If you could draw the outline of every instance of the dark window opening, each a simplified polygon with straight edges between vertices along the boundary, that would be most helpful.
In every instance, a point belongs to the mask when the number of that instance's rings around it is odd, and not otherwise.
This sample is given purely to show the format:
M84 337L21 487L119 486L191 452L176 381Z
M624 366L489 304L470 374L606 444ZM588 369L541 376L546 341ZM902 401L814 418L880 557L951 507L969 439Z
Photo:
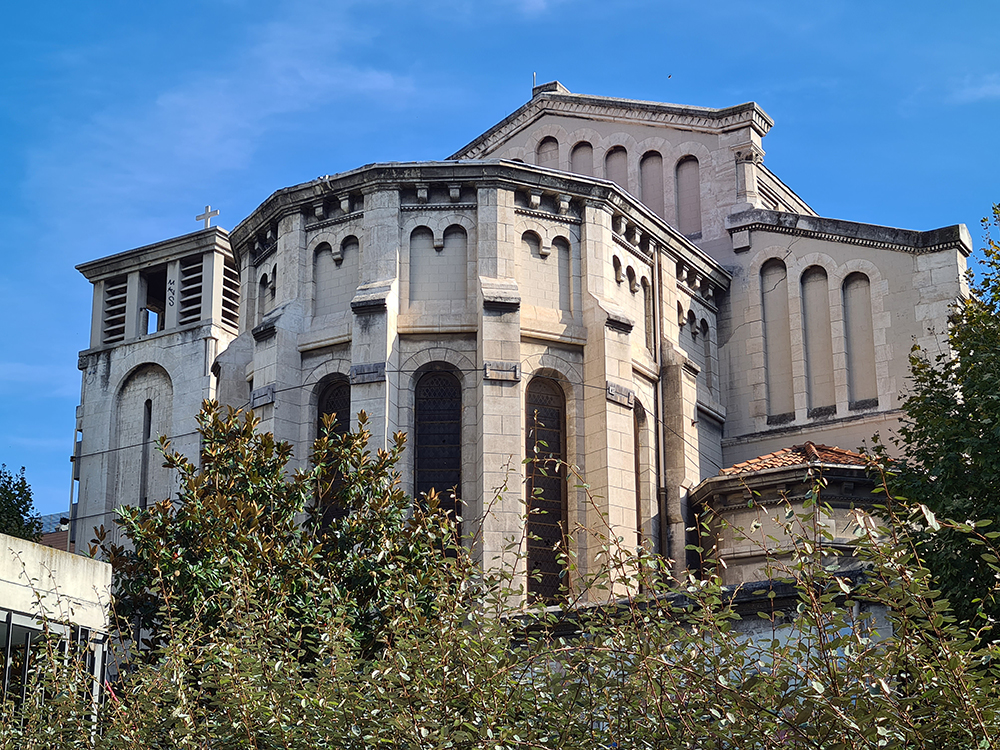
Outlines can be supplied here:
M526 456L531 460L526 464L527 482L527 552L528 594L531 601L556 602L568 584L563 556L566 552L566 529L567 507L565 472L565 399L559 385L546 379L535 379L528 386L526 394Z
M326 386L320 394L318 408L317 435L321 434L325 416L335 414L332 434L340 436L347 434L350 430L351 408L351 391L349 382L344 379L338 379ZM328 528L334 521L345 517L350 510L340 497L344 484L339 472L331 470L323 477L317 499L320 510L319 520L321 528Z
M414 488L416 497L435 489L439 496L441 508L457 519L461 514L461 503L459 497L461 486L461 387L457 378L449 372L436 371L423 374L417 384L415 394L415 465Z
M144 333L155 333L164 329L167 292L167 281L166 266L142 272L141 276L145 286L145 302L142 313L145 319Z

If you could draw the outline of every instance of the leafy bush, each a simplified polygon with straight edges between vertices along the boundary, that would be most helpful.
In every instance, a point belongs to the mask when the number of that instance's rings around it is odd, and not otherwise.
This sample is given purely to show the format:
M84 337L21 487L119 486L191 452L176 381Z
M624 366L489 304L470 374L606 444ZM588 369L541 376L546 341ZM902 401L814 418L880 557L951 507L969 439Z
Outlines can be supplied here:
M136 616L151 635L149 651L123 669L93 721L85 688L53 667L34 674L35 695L19 718L7 708L3 746L23 748L619 748L1000 748L1000 699L995 647L974 649L977 634L955 622L909 537L899 532L912 508L887 501L884 513L890 524L860 516L858 556L865 575L847 575L808 538L798 538L794 553L773 570L776 581L794 592L793 604L780 612L764 606L763 628L749 629L737 614L734 593L712 578L671 579L669 564L584 528L602 548L602 568L574 581L587 605L562 609L527 604L513 569L477 567L464 547L453 544L455 524L434 502L413 505L399 490L392 470L403 441L388 451L369 452L367 431L317 441L314 469L286 477L287 447L255 432L255 419L207 406L201 420L205 453L200 471L178 457L167 459L182 473L184 503L123 514L134 552L117 551L126 566L119 575L118 616L131 629ZM352 513L326 527L295 522L332 472L339 472L337 490ZM955 533L982 536L976 527L935 520Z

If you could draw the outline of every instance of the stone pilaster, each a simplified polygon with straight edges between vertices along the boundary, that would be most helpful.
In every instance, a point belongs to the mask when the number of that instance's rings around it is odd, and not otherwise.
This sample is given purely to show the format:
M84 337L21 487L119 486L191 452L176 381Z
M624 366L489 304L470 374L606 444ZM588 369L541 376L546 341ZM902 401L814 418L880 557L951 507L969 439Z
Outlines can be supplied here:
M514 559L503 558L509 544L521 541L524 533L523 502L523 438L520 369L520 295L515 276L515 255L518 239L515 234L514 191L484 185L478 189L478 258L479 286L477 297L479 321L477 343L478 375L481 422L479 441L482 471L475 483L482 505L476 516L482 518L481 549L483 564L489 566L502 559L504 564L511 565Z

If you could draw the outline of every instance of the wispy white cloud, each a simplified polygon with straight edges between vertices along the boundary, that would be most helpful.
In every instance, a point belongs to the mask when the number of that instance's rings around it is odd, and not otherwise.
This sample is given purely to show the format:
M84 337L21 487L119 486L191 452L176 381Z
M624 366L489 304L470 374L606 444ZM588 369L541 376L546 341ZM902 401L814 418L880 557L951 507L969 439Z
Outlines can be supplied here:
M971 104L986 101L1000 99L1000 74L993 73L974 77L969 75L952 91L950 99L954 104Z
M57 222L72 222L79 215L107 211L107 207L136 202L137 197L167 194L216 174L248 167L268 133L288 125L291 116L352 102L395 101L413 94L415 86L406 76L350 60L340 40L358 38L359 30L352 27L344 9L292 1L276 7L271 21L247 27L242 43L233 45L234 54L211 68L194 68L161 90L148 90L78 121L64 121L55 138L36 145L29 154L29 168L25 188L29 196L47 194L58 183L66 210L53 219Z

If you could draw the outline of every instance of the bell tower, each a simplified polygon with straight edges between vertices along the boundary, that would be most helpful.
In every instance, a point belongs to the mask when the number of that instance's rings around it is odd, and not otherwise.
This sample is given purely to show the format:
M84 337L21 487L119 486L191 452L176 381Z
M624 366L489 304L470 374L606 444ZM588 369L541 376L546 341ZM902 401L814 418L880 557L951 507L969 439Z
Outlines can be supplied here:
M172 496L177 489L158 452L155 440L162 434L170 438L172 448L196 459L199 445L194 420L203 399L215 397L216 383L211 369L215 358L238 334L240 283L226 230L210 226L204 215L206 227L200 231L79 265L77 269L94 285L90 347L80 353L78 365L83 374L74 460L75 493L73 530L79 550L92 539L92 529L103 524L115 539L114 509L125 504L143 506Z

